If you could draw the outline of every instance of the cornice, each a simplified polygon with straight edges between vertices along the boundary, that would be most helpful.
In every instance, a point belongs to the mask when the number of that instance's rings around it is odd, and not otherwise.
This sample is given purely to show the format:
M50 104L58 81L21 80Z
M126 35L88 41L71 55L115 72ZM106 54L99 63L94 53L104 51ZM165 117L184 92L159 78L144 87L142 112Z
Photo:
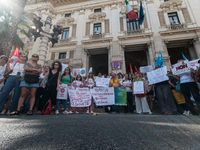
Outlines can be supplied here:
M135 34L128 35L118 36L119 41L120 40L127 39L140 38L140 37L143 38L149 37L153 35L155 33L151 32L149 33Z
M91 22L99 21L103 21L105 18L106 17L106 13L102 12L96 12L98 13L93 13L89 15L89 20L90 18Z
M179 33L185 33L183 32L188 33L192 31L197 32L199 32L200 30L200 29L196 27L192 27L194 28L187 28L176 30L172 30L162 31L158 32L162 35L168 34Z
M59 21L64 28L68 26L70 26L74 23L75 19L72 17L65 17L63 18L58 20L58 23Z

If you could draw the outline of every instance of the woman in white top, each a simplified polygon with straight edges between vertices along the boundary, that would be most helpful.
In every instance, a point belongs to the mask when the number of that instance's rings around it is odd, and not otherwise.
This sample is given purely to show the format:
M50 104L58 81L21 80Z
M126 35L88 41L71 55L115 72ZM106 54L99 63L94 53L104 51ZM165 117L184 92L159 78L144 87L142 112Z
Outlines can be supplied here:
M96 83L94 79L93 74L92 72L89 72L89 75L85 82L85 86L91 89L96 86ZM93 98L92 97L90 109L91 110L91 114L93 114L94 102ZM89 107L87 107L87 112L86 112L88 115L89 111Z
M6 68L6 72L8 72L12 71L12 72L6 82L2 91L0 95L0 110L3 107L8 97L10 92L11 92L13 88L15 88L14 91L14 95L13 95L11 103L8 109L8 110L7 114L9 115L11 111L14 111L14 109L16 106L18 102L19 97L21 92L20 83L20 78L24 76L24 65L28 59L26 55L21 55L19 61L20 62L13 65L12 63L11 67L9 64L14 60L10 59L8 60Z
M7 63L8 59L5 55L1 55L3 56L0 56L0 93L4 85L4 80L6 79L3 75L5 74L6 66L5 64Z

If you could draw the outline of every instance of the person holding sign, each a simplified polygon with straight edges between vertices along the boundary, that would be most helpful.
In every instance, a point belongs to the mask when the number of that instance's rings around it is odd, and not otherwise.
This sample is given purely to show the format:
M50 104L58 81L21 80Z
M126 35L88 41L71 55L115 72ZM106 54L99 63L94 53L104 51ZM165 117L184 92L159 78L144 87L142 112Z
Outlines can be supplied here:
M5 55L1 55L3 56L0 56L0 93L2 88L3 88L4 84L4 80L7 79L3 76L5 73L6 69L6 65L5 64L7 63L8 59Z

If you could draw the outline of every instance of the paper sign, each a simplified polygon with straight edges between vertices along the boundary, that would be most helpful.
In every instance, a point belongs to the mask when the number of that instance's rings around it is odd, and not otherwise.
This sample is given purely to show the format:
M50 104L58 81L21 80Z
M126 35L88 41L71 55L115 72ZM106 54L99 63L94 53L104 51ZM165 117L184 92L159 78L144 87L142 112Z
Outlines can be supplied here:
M141 74L142 73L146 73L152 71L153 71L153 66L151 65L147 66L140 67Z
M57 91L57 99L67 100L67 84L60 84L59 87L59 91Z
M108 87L110 88L96 88L90 89L91 93L96 104L98 106L114 105L115 104L114 89L113 87Z
M15 56L13 56L10 58L14 60L10 63L14 64L15 64L15 63L19 58Z
M115 105L121 105L126 106L127 104L127 97L126 88L122 87L116 87L115 89L114 87L115 97Z
M190 65L188 60L186 60L181 62L180 62L171 66L172 73L175 75L177 75L185 72L189 72L190 70Z
M109 87L109 83L110 79L108 78L101 78L97 77L96 80L96 86L99 87Z
M167 72L167 69L165 65L163 68L160 68L150 72L147 72L147 76L149 81L149 85L155 84L158 83L169 80L170 79L166 76Z
M91 98L90 89L88 88L76 88L76 89L70 86L68 86L68 89L70 101L70 106L73 107L87 107L91 105Z
M112 62L113 69L120 69L120 62L118 61L114 61L116 62Z
M138 81L134 82L134 94L144 94L144 85L143 81Z
M65 70L68 66L69 65L61 63L62 67L62 74L63 74Z
M193 60L189 62L191 68L193 68L195 70L198 68L196 67L200 65L198 63L199 59L195 59L197 60Z
M85 68L81 68L77 69L73 69L73 77L76 77L79 73L81 76L85 76L86 74L85 75L86 71L85 73Z

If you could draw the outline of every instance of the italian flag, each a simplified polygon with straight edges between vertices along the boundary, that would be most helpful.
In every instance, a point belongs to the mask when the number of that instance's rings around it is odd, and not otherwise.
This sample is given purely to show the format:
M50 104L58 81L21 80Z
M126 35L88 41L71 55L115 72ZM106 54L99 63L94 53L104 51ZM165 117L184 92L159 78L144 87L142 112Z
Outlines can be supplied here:
M127 12L129 20L138 19L139 19L137 15L134 11L131 6L128 2L129 1L125 0L126 4Z

